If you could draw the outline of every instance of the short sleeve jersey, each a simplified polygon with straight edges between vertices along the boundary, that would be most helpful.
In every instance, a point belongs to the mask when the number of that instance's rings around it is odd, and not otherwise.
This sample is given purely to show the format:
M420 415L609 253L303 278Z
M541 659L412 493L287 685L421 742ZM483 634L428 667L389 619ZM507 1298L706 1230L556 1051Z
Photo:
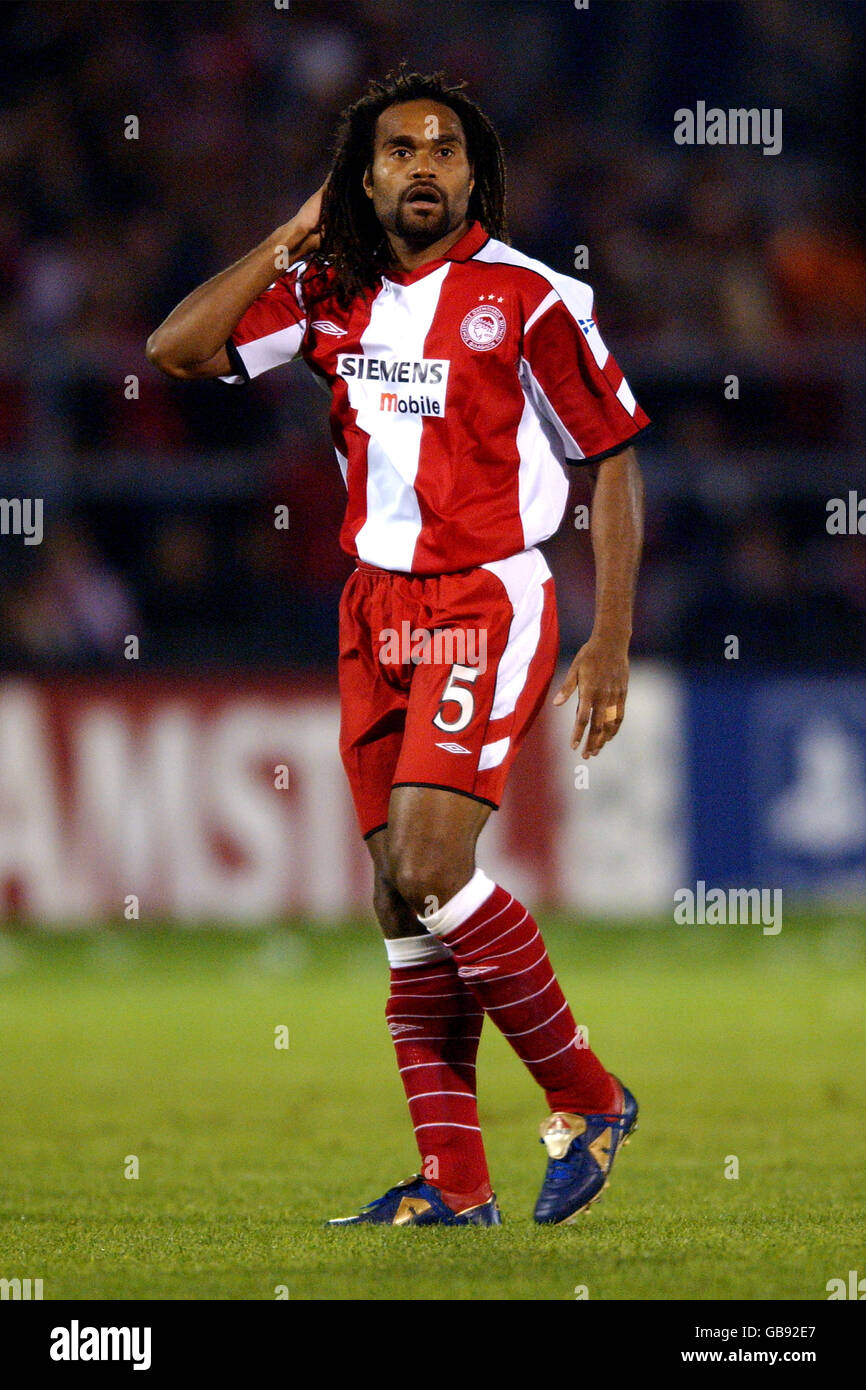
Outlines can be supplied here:
M590 287L492 239L476 221L444 257L412 271L383 274L376 288L342 308L334 295L331 271L302 261L283 274L246 311L226 344L233 371L221 379L237 385L300 356L331 393L331 435L348 494L340 541L348 554L383 569L425 575L455 572L514 555L550 537L560 526L569 490L564 464L596 462L628 446L649 423L599 333Z

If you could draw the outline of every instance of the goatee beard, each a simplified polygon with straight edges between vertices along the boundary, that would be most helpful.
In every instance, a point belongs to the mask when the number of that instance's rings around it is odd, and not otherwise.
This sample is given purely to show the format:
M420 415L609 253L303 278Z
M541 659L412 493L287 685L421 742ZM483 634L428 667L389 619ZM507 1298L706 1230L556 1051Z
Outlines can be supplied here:
M447 205L443 202L439 215L425 226L408 227L401 207L396 213L394 231L408 245L414 249L421 250L441 239L452 230Z

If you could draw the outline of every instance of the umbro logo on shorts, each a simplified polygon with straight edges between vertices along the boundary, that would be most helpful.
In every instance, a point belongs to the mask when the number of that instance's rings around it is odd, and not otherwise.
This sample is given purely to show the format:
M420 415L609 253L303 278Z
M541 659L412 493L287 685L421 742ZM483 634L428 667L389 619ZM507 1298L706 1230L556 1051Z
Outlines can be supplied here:
M436 744L436 746L446 751L457 754L470 754L470 750L455 742L441 742Z

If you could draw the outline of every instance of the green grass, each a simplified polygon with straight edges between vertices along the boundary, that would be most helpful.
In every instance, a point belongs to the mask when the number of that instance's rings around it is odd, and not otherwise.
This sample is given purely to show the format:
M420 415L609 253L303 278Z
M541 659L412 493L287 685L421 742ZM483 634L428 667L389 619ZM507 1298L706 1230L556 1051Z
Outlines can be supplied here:
M575 928L561 920L545 921L551 953L579 1021L589 1025L591 1044L636 1093L642 1105L641 1130L618 1162L606 1197L573 1228L539 1229L530 1220L545 1155L535 1140L543 1108L531 1079L489 1024L480 1050L480 1103L491 1168L507 1224L497 1230L323 1230L321 1218L348 1213L415 1169L416 1156L382 1013L387 985L384 953L370 926L318 934L299 925L240 935L118 929L80 936L0 936L0 1174L0 1277L43 1278L45 1298L269 1299L285 1284L292 1299L570 1299L585 1284L592 1299L825 1299L827 1279L866 1269L864 1231L866 930L838 918L787 922L779 937L764 937L758 928ZM289 1050L274 1047L274 1028L290 1029ZM139 1179L123 1177L127 1154L139 1159ZM728 1154L739 1158L739 1179L723 1176Z

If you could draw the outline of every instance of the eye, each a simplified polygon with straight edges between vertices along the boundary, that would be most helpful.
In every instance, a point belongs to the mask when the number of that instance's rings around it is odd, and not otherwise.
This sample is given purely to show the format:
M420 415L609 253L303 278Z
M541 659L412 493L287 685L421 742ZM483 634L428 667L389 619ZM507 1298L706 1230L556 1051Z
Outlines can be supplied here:
M453 156L456 152L455 147L447 146L440 146L438 153L447 156Z

